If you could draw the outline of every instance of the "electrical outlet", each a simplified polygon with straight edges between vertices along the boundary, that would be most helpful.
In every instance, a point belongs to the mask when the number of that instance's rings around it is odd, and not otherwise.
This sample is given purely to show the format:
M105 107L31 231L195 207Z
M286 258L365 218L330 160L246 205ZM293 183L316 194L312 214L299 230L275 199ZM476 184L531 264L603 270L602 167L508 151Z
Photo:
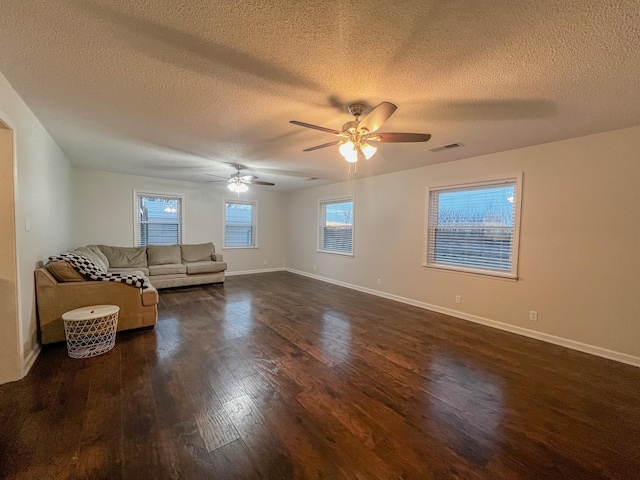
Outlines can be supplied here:
M381 280L379 277L377 280L377 285L381 285Z
M268 263L268 262L265 258L264 263L265 267Z
M316 265L313 265L313 270L316 271Z
M455 297L455 301L457 304L461 304L461 297L460 295L456 295Z
M529 318L530 321L538 321L538 312L536 311L530 311Z

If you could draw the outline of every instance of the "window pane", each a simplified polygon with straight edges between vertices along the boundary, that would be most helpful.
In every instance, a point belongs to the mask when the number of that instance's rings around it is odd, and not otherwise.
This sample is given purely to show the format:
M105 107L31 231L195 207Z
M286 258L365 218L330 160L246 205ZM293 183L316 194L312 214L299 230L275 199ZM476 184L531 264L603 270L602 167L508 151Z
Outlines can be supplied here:
M169 197L138 194L138 207L137 216L138 234L136 243L138 246L153 245L172 245L181 243L181 205L182 199L179 197Z
M249 226L226 226L226 232L225 241L226 245L231 247L236 246L253 246L253 227Z
M145 245L174 245L178 243L178 224L158 224L148 223L141 225L143 233L143 235L146 239Z
M143 212L142 221L165 222L173 222L177 223L179 220L179 199L176 198L142 197L141 204Z
M513 226L513 201L515 193L515 187L511 185L502 187L470 189L460 191L442 192L438 193L438 225L501 226Z
M513 268L516 209L516 179L507 183L436 190L431 191L429 207L429 230L427 264L436 264L491 271L511 273Z
M351 227L325 227L323 233L323 244L324 250L335 251L345 253L350 253L352 250L352 231Z
M325 226L344 227L346 226L351 227L352 223L352 202L344 202L340 203L326 203Z
M512 231L485 230L445 229L435 229L435 249L434 260L438 263L493 269L497 270L510 271L511 265L511 259Z
M320 213L319 246L320 250L325 251L348 254L352 254L353 250L353 200L339 200L341 201L322 202L320 205Z
M234 224L252 224L252 214L253 204L226 203L226 220L227 224L233 223Z
M252 247L256 246L255 231L255 204L251 203L244 203L229 201L225 201L225 236L224 247Z

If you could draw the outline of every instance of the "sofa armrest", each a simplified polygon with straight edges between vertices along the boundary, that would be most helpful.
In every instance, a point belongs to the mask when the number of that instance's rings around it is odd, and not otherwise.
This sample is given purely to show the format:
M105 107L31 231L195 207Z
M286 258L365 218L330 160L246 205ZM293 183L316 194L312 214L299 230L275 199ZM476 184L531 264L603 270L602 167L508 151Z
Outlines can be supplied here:
M62 314L70 310L91 305L100 305L104 304L121 306L118 323L118 331L152 325L156 323L158 295L157 290L152 287L143 292L142 289L124 283L99 281L57 282L45 267L35 270L36 288L36 297L41 338L43 344L52 343L65 340Z
M219 253L213 253L211 256L212 260L218 262L223 262L223 255Z

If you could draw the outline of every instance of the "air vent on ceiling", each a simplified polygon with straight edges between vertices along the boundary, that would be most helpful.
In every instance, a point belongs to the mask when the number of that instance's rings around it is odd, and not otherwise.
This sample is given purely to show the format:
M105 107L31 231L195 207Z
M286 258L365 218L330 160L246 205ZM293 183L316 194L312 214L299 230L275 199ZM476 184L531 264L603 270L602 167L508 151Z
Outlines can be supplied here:
M450 144L430 149L430 151L435 153L463 146L463 144L459 143L454 143Z
M305 181L314 181L320 179L317 177L309 177L311 178L306 178Z

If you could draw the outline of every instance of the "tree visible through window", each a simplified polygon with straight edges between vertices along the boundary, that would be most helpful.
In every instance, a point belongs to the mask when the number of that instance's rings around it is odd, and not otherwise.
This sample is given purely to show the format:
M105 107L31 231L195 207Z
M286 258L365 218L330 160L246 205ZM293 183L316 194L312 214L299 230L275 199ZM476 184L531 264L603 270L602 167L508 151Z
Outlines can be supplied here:
M256 236L256 204L252 202L244 202L227 200L225 203L225 217L224 244L225 248L257 247Z
M337 199L339 200L320 201L319 224L319 235L318 246L319 251L352 255L353 253L353 199Z
M182 196L157 195L153 194L136 193L136 234L135 242L136 246L157 245L173 245L181 243L182 235Z
M465 186L430 188L427 241L427 266L433 266L480 273L484 273L515 277L517 270L518 197L519 179L514 178L501 181Z

